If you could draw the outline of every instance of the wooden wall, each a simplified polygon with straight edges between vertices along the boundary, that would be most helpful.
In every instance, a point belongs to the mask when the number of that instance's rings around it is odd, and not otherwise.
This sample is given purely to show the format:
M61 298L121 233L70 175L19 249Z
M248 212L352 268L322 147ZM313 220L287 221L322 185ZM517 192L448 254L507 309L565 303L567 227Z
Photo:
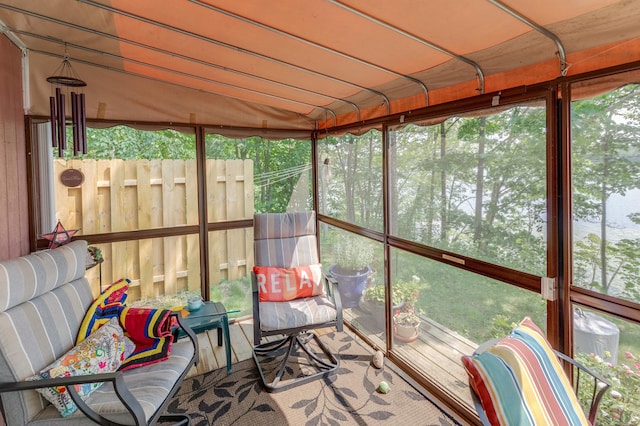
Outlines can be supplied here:
M26 160L26 150L22 85L22 52L5 36L0 34L0 260L21 256L29 253L27 175Z

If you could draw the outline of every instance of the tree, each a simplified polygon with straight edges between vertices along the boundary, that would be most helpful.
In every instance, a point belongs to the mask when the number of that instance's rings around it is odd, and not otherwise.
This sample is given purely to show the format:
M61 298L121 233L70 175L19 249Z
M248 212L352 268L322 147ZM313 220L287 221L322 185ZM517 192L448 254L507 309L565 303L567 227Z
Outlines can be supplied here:
M329 214L346 221L377 230L382 230L382 140L381 133L377 130L371 130L362 135L346 134L339 137L327 136L319 141L319 156L323 169L319 176L321 189L320 198L324 214Z
M134 129L126 126L115 126L109 128L101 129L87 128L87 137L88 153L82 158L101 159L163 159L192 159L196 156L194 135L170 130L147 131ZM72 150L66 149L65 157L70 158L73 154ZM69 138L71 132L66 132Z
M576 272L585 272L584 265L590 262L600 275L589 281L588 275L576 274L576 283L609 294L615 286L616 280L621 269L625 272L621 278L631 279L630 270L633 261L640 253L637 249L637 243L631 240L612 241L608 233L613 224L608 219L608 202L613 195L623 196L630 190L637 188L640 177L640 108L639 100L640 85L629 85L613 91L587 100L575 102L572 106L572 159L574 220L599 224L599 235L588 236L587 241L577 246ZM595 262L594 253L599 257ZM597 240L598 248L593 246Z
M211 134L206 137L206 158L227 159L252 159L254 163L255 202L255 212L283 212L287 210L294 189L304 174L310 174L311 146L310 142L290 139L272 141L258 137L251 137L239 139L232 139L218 135ZM307 199L308 208L310 208L312 184L308 178Z

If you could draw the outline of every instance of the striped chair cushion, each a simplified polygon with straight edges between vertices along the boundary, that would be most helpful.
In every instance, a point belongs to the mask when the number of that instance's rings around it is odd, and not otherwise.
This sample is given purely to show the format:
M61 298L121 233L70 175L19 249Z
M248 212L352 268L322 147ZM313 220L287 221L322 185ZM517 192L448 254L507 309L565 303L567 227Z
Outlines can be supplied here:
M316 235L315 230L315 212L292 212L284 214L259 214L254 216L254 239L255 265L265 265L279 267L295 267L303 265L319 264Z
M336 308L326 296L315 296L293 300L285 303L279 302L260 302L260 318L261 328L266 331L279 330L309 326L311 329L314 325L336 320L337 316Z
M544 335L530 318L525 318L508 336L485 350L462 358L470 379L470 384L478 396L488 419L492 425L589 425L572 387L561 365Z
M311 211L291 212L283 214L255 214L254 219L254 239L255 265L265 265L284 268L293 268L301 266L319 264L317 245L315 212ZM318 325L336 320L337 314L335 306L325 294L291 300L286 302L266 301L259 301L260 328L265 331L271 331Z

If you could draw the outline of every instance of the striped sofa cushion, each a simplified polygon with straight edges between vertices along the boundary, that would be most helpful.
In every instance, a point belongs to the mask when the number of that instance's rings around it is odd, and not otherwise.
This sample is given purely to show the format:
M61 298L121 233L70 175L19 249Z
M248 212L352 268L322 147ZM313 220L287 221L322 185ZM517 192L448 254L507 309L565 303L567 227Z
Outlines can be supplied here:
M462 360L470 378L470 384L478 396L487 417L492 425L585 425L589 424L582 410L569 380L543 333L530 318L525 318L508 336L486 349L471 356L463 356Z
M0 262L0 383L13 382L25 379L44 368L74 346L80 323L93 298L89 284L84 276L87 253L87 242L78 240L61 247L10 260ZM9 424L26 424L45 407L45 402L35 390L16 393L2 393L2 399ZM59 413L54 408L54 413L59 417Z
M53 250L47 250L10 260L0 262L0 313L54 289L55 288L84 276L87 254L87 241L78 240Z
M61 247L12 260L0 262L0 383L20 381L38 372L75 346L76 338L86 311L93 301L90 285L84 276L87 251L87 242L78 240ZM157 410L189 363L194 353L194 347L187 338L173 344L169 360L127 371L124 380L129 390L141 404L147 419ZM1 395L8 424L24 425L31 424L45 425L59 424L63 426L95 424L78 411L70 416L63 418L55 407L48 403L35 391L5 393ZM115 422L127 423L130 419L117 397L111 383L106 383L92 393L85 401L94 410Z

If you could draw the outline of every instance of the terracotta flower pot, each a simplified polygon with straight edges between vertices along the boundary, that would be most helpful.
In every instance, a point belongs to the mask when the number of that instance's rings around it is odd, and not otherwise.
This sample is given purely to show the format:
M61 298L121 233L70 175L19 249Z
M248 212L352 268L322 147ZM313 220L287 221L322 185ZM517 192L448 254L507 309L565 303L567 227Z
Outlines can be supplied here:
M420 330L420 323L416 324L397 324L394 320L394 336L398 341L409 343L414 341L418 338Z

